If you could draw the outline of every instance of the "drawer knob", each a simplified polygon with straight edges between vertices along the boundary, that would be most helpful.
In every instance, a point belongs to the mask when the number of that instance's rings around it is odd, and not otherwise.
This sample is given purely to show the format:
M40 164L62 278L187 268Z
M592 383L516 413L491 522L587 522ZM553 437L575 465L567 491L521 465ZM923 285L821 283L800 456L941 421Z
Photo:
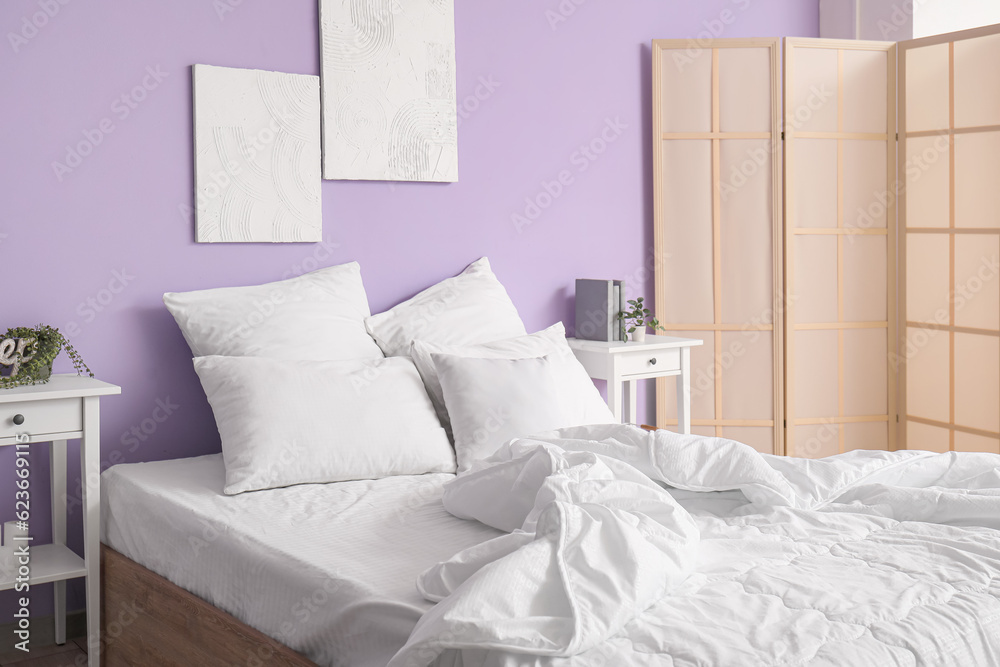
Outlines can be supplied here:
M656 365L657 361L657 359L656 358L652 358L649 360L649 364L652 365Z
M25 419L23 415L21 414L17 414L15 415L14 415L12 420L15 425L20 425L24 423Z

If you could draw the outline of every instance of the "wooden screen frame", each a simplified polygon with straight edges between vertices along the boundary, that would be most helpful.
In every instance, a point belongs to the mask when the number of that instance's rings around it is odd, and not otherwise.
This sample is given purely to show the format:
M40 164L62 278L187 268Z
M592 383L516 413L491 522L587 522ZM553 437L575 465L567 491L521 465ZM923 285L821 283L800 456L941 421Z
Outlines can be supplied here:
M785 348L785 448L788 455L795 455L795 426L838 424L838 451L845 452L844 424L885 422L887 426L887 445L889 450L896 450L897 379L890 362L897 339L896 250L896 205L891 199L886 205L886 228L857 229L844 227L844 196L843 143L849 140L873 140L886 142L886 185L891 188L896 178L896 107L897 93L896 70L896 44L887 42L801 38L784 38L784 125L785 287ZM837 228L796 228L791 220L795 189L789 185L793 178L795 138L836 140L838 145ZM795 236L806 234L834 235L837 239L838 322L820 324L810 323L795 324ZM804 330L834 330L838 332L838 417L795 418L795 332ZM883 322L846 322L844 315L844 239L849 234L886 235L886 293L887 319ZM844 416L844 332L848 329L886 329L887 413L882 415ZM838 51L838 132L797 131L795 120L794 96L790 93L794 72L794 52L803 48L817 48ZM857 133L844 131L843 78L843 53L848 50L883 51L887 53L886 133Z
M898 353L901 361L898 365L899 407L898 441L901 448L907 448L907 426L910 421L949 431L949 451L955 451L956 431L1000 440L1000 434L957 424L955 403L956 383L956 333L967 333L988 336L1000 336L1000 331L957 326L955 305L956 235L961 234L976 234L993 235L1000 234L1000 224L997 228L956 227L955 159L956 135L983 132L1000 132L1000 125L960 128L955 127L955 42L1000 34L1000 24L984 27L899 42L899 149L903 158L899 162L898 182L906 184L907 138L945 135L949 139L949 223L947 227L933 228L910 228L907 222L906 195L899 197L899 324L897 337ZM949 335L949 423L908 415L906 390L907 386L907 365L905 356L908 345L908 328L944 331ZM910 234L936 234L947 235L949 239L949 325L909 321L907 314L907 241ZM948 107L950 127L946 130L932 130L907 132L906 115L906 55L909 50L949 43Z
M713 282L714 310L712 323L682 324L666 324L666 295L662 270L655 273L655 313L670 331L713 331L715 346L714 419L692 419L692 426L712 426L720 437L725 427L769 427L773 429L773 454L784 454L783 403L783 336L781 299L782 273L782 172L781 129L780 40L775 38L705 40L698 43L699 52L712 52L712 119L710 132L665 133L663 126L662 53L667 50L685 51L692 48L690 40L652 40L654 228L654 245L657 258L667 256L663 214L664 201L662 143L666 139L710 140L712 144L713 200ZM773 289L772 302L773 324L727 324L722 322L721 303L721 141L734 139L766 139L771 142ZM743 332L749 329L771 332L773 347L773 418L769 420L723 419L722 402L723 332ZM720 103L718 50L727 48L766 48L770 50L771 74L771 127L769 132L722 132L720 124ZM657 425L676 424L677 420L668 418L664 395L666 387L665 379L657 379Z

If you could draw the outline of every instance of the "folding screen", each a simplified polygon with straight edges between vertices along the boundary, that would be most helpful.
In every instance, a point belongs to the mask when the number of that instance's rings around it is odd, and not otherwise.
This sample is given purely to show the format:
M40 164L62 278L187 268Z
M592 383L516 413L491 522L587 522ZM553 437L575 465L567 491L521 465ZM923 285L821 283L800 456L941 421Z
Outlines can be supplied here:
M1000 451L1000 255L1000 75L1000 25L900 43L901 114L900 177L906 192L900 199L902 216L900 300L905 327L900 336L899 357L903 391L901 404L903 445L910 449Z
M781 243L779 89L779 45L777 39L726 39L703 48L686 39L653 41L655 242L658 260L656 275L656 314L672 334L703 339L706 343L692 351L692 432L738 439L768 453L782 453L781 394L782 371L780 311L781 275ZM677 424L673 383L660 380L657 385L657 423Z
M896 428L895 371L888 365L895 342L895 99L895 45L883 42L786 38L785 43L785 189L785 384L786 454L809 457L829 456L850 449L893 449Z
M655 41L653 50L655 239L657 256L656 312L673 332L706 340L692 357L694 432L742 439L762 450L804 456L823 456L856 448L1000 451L1000 76L1000 25L901 43L794 39L785 40L783 137L779 132L776 40ZM673 388L658 384L658 424L673 425ZM896 51L900 53L900 135L896 135ZM777 147L784 138L784 183Z

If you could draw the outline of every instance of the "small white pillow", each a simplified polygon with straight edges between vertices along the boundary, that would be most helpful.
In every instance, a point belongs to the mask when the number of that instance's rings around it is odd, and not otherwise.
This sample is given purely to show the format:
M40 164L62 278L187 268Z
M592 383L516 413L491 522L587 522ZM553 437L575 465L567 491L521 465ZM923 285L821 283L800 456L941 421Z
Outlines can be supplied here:
M512 439L565 427L615 422L613 415L600 398L589 378L585 378L600 405L578 400L581 393L567 377L564 363L552 356L518 359L473 358L435 353L431 356L437 371L454 434L459 474L470 471L475 463L491 456L502 445Z
M370 313L359 265L355 262L314 271L295 278L256 286L211 289L181 293L165 293L162 299L179 326L194 356L222 355L311 360L340 360L382 357L381 351L365 330L364 320Z
M418 339L441 344L458 345L477 344L526 334L526 330L508 294L491 270L488 258L481 258L469 266L458 276L446 279L387 311L368 317L365 324L386 356L408 356L412 341Z
M406 358L328 362L285 360L250 357L196 357L194 364L213 410L221 438L226 471L225 494L308 483L320 483L455 471L454 453L412 362Z
M537 333L477 345L465 346L441 345L420 340L414 341L411 347L411 355L426 386L439 417L449 434L454 439L438 373L432 359L432 354L445 354L464 357L508 359L518 359L548 356L555 366L559 386L569 399L581 407L585 412L586 423L605 423L613 417L588 374L567 343L564 324L559 322Z

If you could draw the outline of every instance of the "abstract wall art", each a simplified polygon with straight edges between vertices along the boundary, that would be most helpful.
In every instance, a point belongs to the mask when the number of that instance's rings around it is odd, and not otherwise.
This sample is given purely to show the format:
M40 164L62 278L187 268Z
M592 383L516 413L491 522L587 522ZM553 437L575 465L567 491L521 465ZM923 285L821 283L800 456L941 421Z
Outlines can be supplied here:
M201 242L313 242L322 241L320 117L319 77L313 76L201 65L194 65L194 115L196 206L196 241Z
M324 179L457 182L458 178L454 8L453 0L320 0L321 66L323 105L323 175Z

